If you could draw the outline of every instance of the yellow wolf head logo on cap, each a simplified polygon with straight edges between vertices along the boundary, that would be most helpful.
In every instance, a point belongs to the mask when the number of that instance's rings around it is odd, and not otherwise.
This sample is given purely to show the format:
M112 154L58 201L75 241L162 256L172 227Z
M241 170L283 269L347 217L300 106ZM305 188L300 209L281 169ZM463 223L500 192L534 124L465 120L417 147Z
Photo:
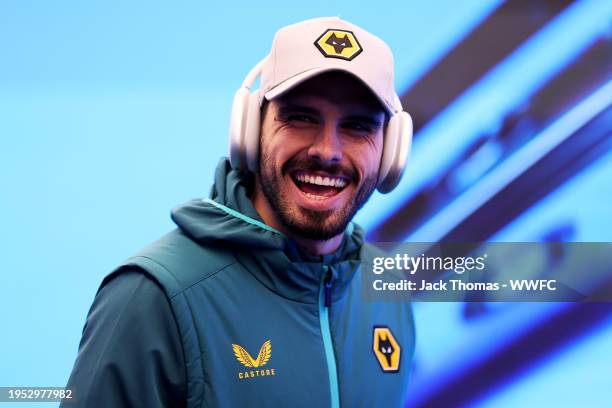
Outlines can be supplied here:
M316 40L314 44L325 57L342 59L350 61L360 54L363 50L353 32L346 30L332 29L328 29Z

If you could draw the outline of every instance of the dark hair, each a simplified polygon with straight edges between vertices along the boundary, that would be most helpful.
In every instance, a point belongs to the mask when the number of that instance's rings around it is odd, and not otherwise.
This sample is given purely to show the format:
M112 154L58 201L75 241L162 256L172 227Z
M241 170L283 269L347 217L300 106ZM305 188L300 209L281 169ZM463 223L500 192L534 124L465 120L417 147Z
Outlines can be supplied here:
M269 104L269 102L264 96L260 110L260 112L262 120L263 122L263 118L264 118L267 111Z

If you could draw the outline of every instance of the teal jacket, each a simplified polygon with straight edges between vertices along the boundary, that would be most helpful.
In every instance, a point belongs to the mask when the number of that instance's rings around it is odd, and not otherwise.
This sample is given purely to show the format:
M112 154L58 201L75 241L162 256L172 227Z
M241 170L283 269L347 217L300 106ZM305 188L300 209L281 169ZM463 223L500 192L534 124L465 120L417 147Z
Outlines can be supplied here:
M101 290L118 276L127 272L139 271L161 288L174 320L184 368L181 379L185 383L178 387L185 400L176 404L191 407L260 407L277 406L308 407L400 407L405 400L415 341L414 325L410 304L406 302L371 302L363 299L360 261L369 247L363 241L363 230L351 223L340 247L335 253L319 256L306 255L281 233L264 224L253 207L247 195L247 182L222 159L216 171L215 182L209 199L191 201L173 211L172 217L179 227L129 259L102 282ZM161 358L149 352L145 358Z

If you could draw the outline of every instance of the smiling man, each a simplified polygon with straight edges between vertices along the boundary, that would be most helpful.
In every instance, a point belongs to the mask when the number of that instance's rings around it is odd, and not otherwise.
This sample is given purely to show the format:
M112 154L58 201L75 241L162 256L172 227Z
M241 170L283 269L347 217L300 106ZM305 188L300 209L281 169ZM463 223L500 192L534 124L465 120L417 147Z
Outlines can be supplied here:
M265 111L261 134L261 164L255 180L255 188L252 200L256 209L267 224L286 233L310 253L320 254L331 252L338 247L348 223L376 188L383 143L383 128L385 121L385 110L369 90L355 78L341 72L333 71L312 78L297 86L285 95L270 102Z
M350 220L377 188L382 192L392 191L402 174L411 137L411 118L403 111L393 87L393 58L386 43L364 30L339 18L320 18L284 27L275 36L270 54L250 73L235 98L230 133L230 160L223 158L218 165L210 198L190 201L172 211L175 229L127 261L105 278L89 311L77 359L68 383L76 399L64 406L103 407L300 406L306 407L401 406L405 400L415 338L410 303L390 302L376 303L363 300L361 261L373 249L363 242L364 231ZM257 76L261 78L260 90L250 90Z

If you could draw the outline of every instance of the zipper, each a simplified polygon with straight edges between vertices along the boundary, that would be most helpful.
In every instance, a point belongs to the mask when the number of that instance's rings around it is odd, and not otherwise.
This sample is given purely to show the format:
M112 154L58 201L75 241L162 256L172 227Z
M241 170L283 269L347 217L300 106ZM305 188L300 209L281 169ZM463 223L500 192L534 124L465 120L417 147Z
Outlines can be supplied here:
M319 317L327 364L331 398L331 408L339 408L339 393L336 362L331 335L329 317L329 308L331 305L331 297L333 278L332 274L328 266L323 265L323 276L321 280L319 294Z

